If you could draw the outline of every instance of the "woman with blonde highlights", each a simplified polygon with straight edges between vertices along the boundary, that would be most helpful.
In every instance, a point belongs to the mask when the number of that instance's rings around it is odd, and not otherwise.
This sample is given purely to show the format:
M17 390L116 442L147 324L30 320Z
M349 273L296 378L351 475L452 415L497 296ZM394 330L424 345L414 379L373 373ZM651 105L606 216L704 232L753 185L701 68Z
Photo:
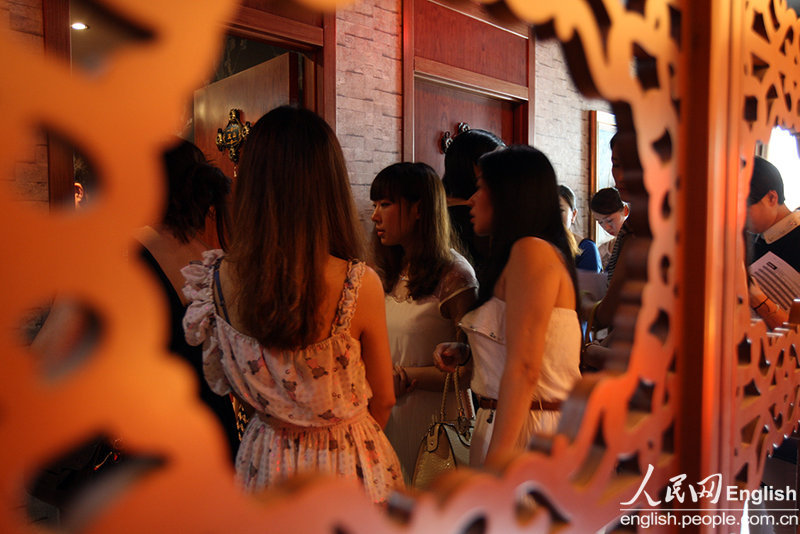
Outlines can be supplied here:
M203 345L205 378L216 393L223 395L232 391L254 410L236 457L237 480L247 491L255 491L299 473L321 472L360 479L373 501L384 501L392 490L403 485L397 458L382 430L394 404L391 363L387 339L382 287L378 275L362 262L363 251L342 152L330 126L310 111L281 106L262 117L253 127L244 148L235 191L234 220L228 256L217 250L206 254L203 263L185 268L186 295L193 301L184 319L187 341Z

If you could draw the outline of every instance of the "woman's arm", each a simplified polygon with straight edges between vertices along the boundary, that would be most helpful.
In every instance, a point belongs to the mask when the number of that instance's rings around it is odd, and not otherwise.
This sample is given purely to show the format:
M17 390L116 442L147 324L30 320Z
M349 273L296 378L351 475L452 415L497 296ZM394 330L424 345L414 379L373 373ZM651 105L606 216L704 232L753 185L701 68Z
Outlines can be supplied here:
M545 337L550 318L558 298L564 265L549 243L536 238L523 238L514 244L505 270L506 334L507 361L501 377L494 428L484 465L492 470L501 468L510 455L516 453L517 442L524 422L528 416L536 385L539 378L545 344Z
M434 365L429 366L411 367L402 367L402 372L406 374L408 384L403 385L408 392L418 389L428 391L433 391L442 392L446 375ZM459 379L461 384L468 384L471 379L471 366L459 366L455 369L459 372Z
M473 305L477 297L474 276L470 271L468 275L454 277L455 280L463 280L464 286L451 288L451 296L445 298L440 306L440 312L443 317L450 320L456 333L455 340L466 341L463 332L458 325L461 318ZM401 373L406 374L409 389L403 391L409 391L416 389L441 392L444 386L445 375L432 364L427 366L403 367ZM467 368L459 368L459 378L465 385L471 378L471 372L467 372ZM436 348L432 347L432 354Z
M388 339L383 288L376 272L367 266L364 274L352 326L353 332L361 342L362 356L366 370L366 378L374 394L369 403L369 412L383 429L388 421L391 410L395 403L391 356Z
M440 313L445 318L450 319L457 333L457 340L462 340L463 331L458 325L464 314L471 309L477 298L477 287L471 287L463 290L454 296L444 301L440 307Z

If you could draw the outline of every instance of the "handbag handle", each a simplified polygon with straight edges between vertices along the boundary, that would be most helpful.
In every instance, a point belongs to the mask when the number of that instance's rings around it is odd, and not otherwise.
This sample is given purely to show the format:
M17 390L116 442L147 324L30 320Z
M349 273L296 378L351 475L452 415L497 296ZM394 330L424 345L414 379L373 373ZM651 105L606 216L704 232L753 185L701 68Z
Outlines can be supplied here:
M458 378L458 371L456 370L455 372L446 374L440 411L440 417L439 422L444 422L446 419L446 408L447 394L449 383L452 376L453 384L453 389L458 402L458 415L462 417L465 413L465 409L463 405L463 399L460 393Z

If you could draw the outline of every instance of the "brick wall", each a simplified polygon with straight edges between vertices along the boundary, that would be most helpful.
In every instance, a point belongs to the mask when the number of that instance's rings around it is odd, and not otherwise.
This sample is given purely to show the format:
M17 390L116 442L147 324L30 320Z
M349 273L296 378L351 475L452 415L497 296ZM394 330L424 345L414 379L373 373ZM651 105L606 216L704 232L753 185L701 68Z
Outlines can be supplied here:
M344 152L351 178L351 184L362 221L368 221L371 208L369 200L369 186L377 172L388 165L400 161L402 157L402 0L358 0L353 6L337 11L337 118L336 130Z
M575 87L570 77L560 43L552 40L536 42L535 132L533 144L547 155L553 165L560 183L567 185L575 191L579 213L573 231L587 237L591 216L588 207L589 197L589 110L611 111L608 103L602 100L592 100L584 98Z
M0 179L11 183L12 189L23 201L46 209L48 204L47 148L45 137L40 133L36 133L32 144L29 148L19 155L19 160L15 166L13 176L5 176ZM0 4L0 16L3 20L2 24L6 25L11 29L14 36L23 44L43 50L42 0L7 0Z

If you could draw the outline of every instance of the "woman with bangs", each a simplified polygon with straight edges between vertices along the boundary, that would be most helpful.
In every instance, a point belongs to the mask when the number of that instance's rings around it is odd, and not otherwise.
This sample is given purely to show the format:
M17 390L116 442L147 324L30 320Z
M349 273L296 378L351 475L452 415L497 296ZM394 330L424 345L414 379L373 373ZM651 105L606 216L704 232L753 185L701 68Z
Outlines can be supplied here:
M433 364L433 352L438 343L457 340L459 321L475 300L477 283L473 269L464 257L454 250L444 188L436 172L425 163L397 163L380 171L371 185L370 195L374 208L371 219L374 223L373 251L377 270L382 280L385 296L388 331L394 369L394 387L397 401L386 428L386 433L399 456L406 480L411 481L420 441L440 408L445 376ZM448 413L455 414L457 399L450 395Z
M275 485L294 475L324 473L361 480L368 496L375 502L385 502L392 491L403 486L398 460L382 430L395 403L381 282L377 274L358 259L364 257L363 242L354 207L342 150L330 126L311 111L281 106L261 117L252 128L244 147L235 192L234 217L228 254L218 250L205 252L202 264L193 264L183 269L186 296L191 302L183 321L188 343L203 346L203 371L211 389L220 396L233 392L254 410L235 458L237 482L250 493Z
M558 186L552 165L543 153L530 146L515 146L483 155L479 162L478 190L470 199L472 224L477 235L490 235L492 242L491 252L485 269L481 271L479 298L461 321L469 340L469 346L445 344L438 347L434 355L437 367L450 372L471 361L473 368L471 387L479 402L470 452L470 465L501 470L510 458L524 450L533 435L555 433L560 419L561 405L580 376L579 359L582 335L577 313L575 268L560 211Z

